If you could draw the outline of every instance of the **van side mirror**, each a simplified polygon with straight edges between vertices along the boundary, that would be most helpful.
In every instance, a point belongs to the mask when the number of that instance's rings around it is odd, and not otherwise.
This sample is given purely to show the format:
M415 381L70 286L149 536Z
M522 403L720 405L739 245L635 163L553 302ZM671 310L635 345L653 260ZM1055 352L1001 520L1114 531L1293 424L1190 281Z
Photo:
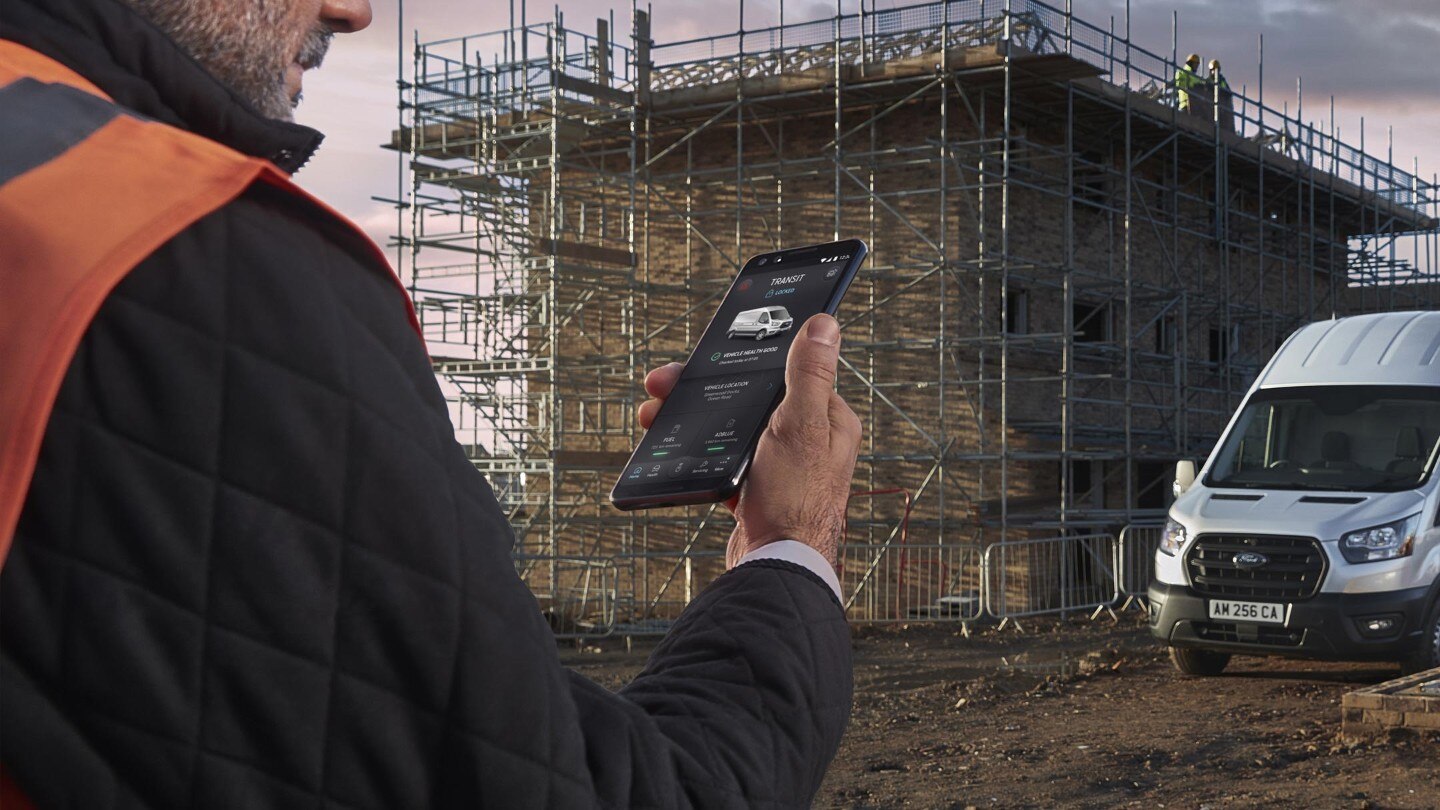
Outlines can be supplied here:
M1196 476L1196 466L1194 460L1187 459L1176 462L1175 479L1172 486L1173 495L1177 498L1186 492L1194 483Z

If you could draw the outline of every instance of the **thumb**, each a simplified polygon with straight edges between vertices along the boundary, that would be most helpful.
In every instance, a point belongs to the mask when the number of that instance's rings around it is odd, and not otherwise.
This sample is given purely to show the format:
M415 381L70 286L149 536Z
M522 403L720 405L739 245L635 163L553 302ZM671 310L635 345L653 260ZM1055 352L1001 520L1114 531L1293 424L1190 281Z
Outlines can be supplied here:
M781 407L786 411L785 420L803 423L827 423L830 398L836 380L840 338L839 324L831 315L821 313L814 316L807 321L789 349L785 374L787 390Z

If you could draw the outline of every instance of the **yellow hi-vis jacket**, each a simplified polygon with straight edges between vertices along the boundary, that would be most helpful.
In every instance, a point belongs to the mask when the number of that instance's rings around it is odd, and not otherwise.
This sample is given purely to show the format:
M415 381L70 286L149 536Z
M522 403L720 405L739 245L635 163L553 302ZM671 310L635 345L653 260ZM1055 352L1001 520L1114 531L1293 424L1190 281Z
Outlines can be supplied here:
M1191 107L1191 92L1203 86L1204 81L1198 73L1183 65L1176 70L1175 83L1177 100L1179 109L1188 111Z

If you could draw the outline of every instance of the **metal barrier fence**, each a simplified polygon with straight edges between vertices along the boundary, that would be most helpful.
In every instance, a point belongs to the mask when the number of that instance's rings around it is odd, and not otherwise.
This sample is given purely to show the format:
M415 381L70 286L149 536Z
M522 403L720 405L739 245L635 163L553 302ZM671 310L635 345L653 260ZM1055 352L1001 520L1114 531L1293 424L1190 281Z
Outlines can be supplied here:
M1120 597L1117 576L1117 545L1113 534L1091 534L994 543L987 548L982 559L984 604L988 615L1001 620L1056 613L1060 615L1112 605Z
M848 618L853 623L940 621L973 621L980 618L983 609L980 548L972 545L936 544L846 544L840 550L840 578Z
M561 557L515 554L513 558L516 569L527 582L540 605L556 637L563 639L603 637L615 632L618 579L616 561L610 558Z
M1116 535L1103 533L998 542L985 547L963 544L909 543L902 531L885 543L851 543L840 547L839 572L845 610L851 623L975 622L987 618L1003 621L1052 614L1061 616L1090 611L1145 605L1144 596L1153 572L1153 555L1163 527L1158 524L1131 524ZM662 634L701 590L725 569L723 549L693 549L625 554L599 558L516 556L517 570L523 571L558 638L595 638L614 634L633 636Z
M1131 524L1123 528L1119 536L1119 568L1118 585L1121 595L1125 600L1120 609L1124 610L1135 604L1146 608L1146 593L1154 571L1154 556L1163 531L1163 524Z
M662 551L636 552L617 555L612 559L626 588L618 610L617 631L626 635L648 635L663 634L689 603L717 576L725 570L725 553L723 549L691 548Z

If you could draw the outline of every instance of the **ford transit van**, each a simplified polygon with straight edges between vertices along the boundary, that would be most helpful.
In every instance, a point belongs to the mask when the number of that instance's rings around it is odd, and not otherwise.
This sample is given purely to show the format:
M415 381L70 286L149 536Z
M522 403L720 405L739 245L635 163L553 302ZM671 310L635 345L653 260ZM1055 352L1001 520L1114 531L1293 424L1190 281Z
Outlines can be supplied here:
M770 306L743 311L738 313L727 330L727 337L733 339L738 336L751 337L760 340L777 335L793 327L793 318L784 306Z
M1311 324L1292 334L1263 369L1198 474L1188 460L1178 463L1173 504L1155 556L1154 577L1149 589L1151 633L1169 645L1175 667L1188 675L1218 675L1234 654L1276 655L1343 660L1394 660L1411 670L1440 666L1440 482L1435 472L1440 451L1440 312L1408 312L1358 316Z

